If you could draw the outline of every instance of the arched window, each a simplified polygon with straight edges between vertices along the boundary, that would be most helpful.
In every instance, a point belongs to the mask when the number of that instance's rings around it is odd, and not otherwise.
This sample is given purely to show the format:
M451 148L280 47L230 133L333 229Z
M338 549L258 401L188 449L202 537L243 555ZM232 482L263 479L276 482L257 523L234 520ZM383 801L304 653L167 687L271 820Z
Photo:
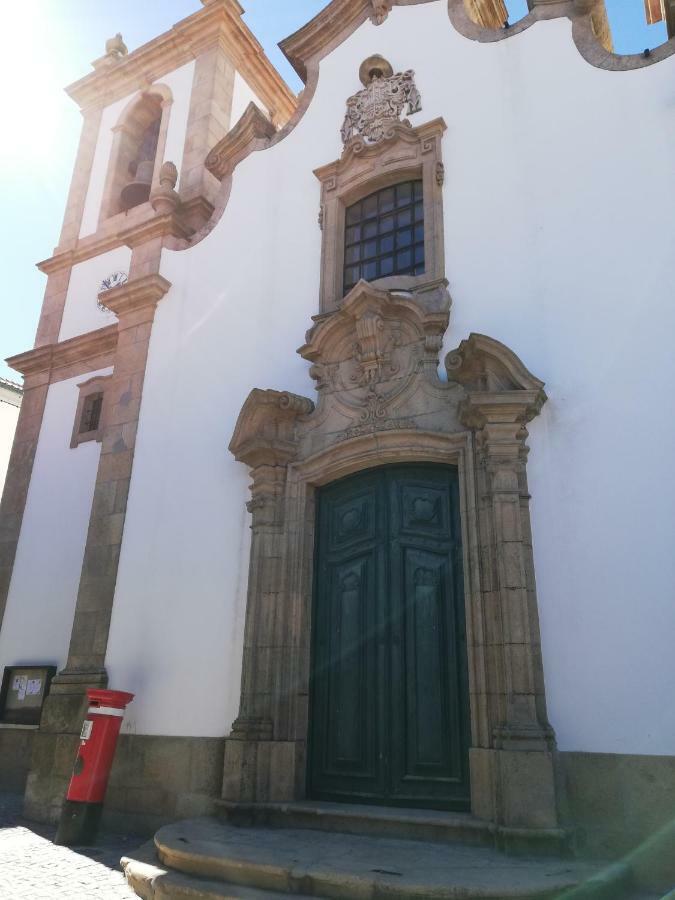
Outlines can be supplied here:
M127 108L115 128L108 175L101 212L102 220L146 202L149 198L158 161L161 137L166 134L167 120L167 107L171 100L168 89L156 89L142 95Z

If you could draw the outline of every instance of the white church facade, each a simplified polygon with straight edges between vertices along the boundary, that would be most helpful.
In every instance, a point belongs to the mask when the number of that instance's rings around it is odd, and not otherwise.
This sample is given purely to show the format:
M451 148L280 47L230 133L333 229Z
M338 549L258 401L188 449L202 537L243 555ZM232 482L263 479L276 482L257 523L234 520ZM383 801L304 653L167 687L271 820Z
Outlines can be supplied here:
M242 21L238 0L205 0L203 9L130 54L119 37L69 93L83 111L83 129L61 237L52 257L39 264L48 281L35 347L8 360L24 377L24 395L0 513L0 670L43 667L49 687L31 719L0 721L0 783L25 790L26 812L53 821L65 795L90 686L132 691L105 806L109 821L151 829L178 819L307 800L446 810L488 823L503 845L568 846L599 853L626 853L671 820L675 772L673 512L675 508L672 323L675 58L671 41L644 57L614 55L599 5L535 0L521 23L497 30L498 4L452 0L336 0L281 47L307 86L296 99Z

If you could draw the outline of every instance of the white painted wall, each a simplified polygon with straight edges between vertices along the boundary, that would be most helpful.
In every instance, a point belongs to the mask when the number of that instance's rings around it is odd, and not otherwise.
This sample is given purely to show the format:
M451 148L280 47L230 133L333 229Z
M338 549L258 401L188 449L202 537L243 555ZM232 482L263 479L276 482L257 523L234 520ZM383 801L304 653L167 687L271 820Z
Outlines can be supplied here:
M128 103L133 99L132 94L104 108L103 112L85 204L79 238L94 233L97 229L101 206L108 170L113 140L113 128L118 124L119 119ZM174 162L180 172L182 162L195 62L192 61L163 77L157 83L165 84L171 89L174 101L171 105L164 159Z
M34 465L0 637L0 672L5 665L40 663L63 666L66 661L79 582L100 450L98 442L86 442L71 450L70 444L78 397L77 385L90 377L109 374L110 368L88 375L50 385Z
M5 480L20 408L16 402L20 403L21 397L3 386L0 380L0 497L1 497Z
M231 127L234 127L250 103L253 102L266 113L268 113L268 109L261 99L254 92L241 74L235 71L231 116Z
M110 311L101 310L97 305L98 297L103 279L117 272L122 272L128 275L131 258L131 248L122 246L73 266L69 282L59 336L59 341L63 341L78 335L99 329L116 322L116 316Z
M173 96L163 162L170 161L175 164L180 173L182 166L194 73L195 67L194 59L161 79L162 83L167 85L171 89Z
M247 159L236 170L228 209L209 238L185 253L165 253L161 272L175 285L158 310L151 343L140 430L107 659L113 686L137 691L132 728L143 733L224 735L237 711L246 565L246 472L226 451L237 414L252 386L313 393L305 365L295 353L318 306L320 235L316 222L320 188L311 170L338 157L345 99L359 88L358 64L375 51L384 54L398 70L414 68L424 107L415 123L444 115L446 264L454 303L446 349L476 330L505 342L548 387L549 403L531 429L530 481L545 671L550 713L562 750L671 754L675 751L674 558L673 537L675 426L671 411L675 361L670 345L673 326L672 224L675 57L634 73L593 69L575 51L568 19L543 22L498 44L480 44L461 37L449 23L445 1L395 8L381 28L366 24L323 63L318 91L303 121L283 143Z

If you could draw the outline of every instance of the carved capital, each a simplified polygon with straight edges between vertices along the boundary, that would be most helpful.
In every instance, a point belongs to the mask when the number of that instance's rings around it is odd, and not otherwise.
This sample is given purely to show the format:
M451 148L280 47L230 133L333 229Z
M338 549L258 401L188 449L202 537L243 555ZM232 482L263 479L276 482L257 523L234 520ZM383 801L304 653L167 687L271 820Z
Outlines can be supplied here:
M296 419L309 414L314 410L314 404L308 399L288 392L254 389L249 395L240 413L229 448L237 460L244 462L255 469L261 466L286 466L295 455L297 448Z
M466 397L460 407L460 417L463 424L474 430L485 428L488 424L512 426L518 434L522 426L538 415L547 398L544 389L544 383L531 374L515 354L501 343L484 335L474 333L446 356L445 365L449 381L457 382L467 389Z

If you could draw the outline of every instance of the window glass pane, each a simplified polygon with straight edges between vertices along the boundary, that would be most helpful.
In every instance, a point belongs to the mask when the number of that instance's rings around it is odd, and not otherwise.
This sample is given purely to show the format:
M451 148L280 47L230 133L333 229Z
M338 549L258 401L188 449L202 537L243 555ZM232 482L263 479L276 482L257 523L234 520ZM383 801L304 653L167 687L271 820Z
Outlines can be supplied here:
M424 272L424 210L422 181L402 183L375 193L363 199L346 210L344 274L344 292L348 291L362 278L368 280L400 274L420 274Z
M412 192L412 187L411 183L406 183L397 186L397 206L403 206L408 204L411 202Z
M397 227L401 228L410 225L412 220L412 210L410 207L398 213L397 218Z
M412 229L408 228L397 232L397 248L405 247L412 243Z
M394 235L390 234L381 238L380 243L380 253L391 253L394 249Z
M371 241L368 241L363 244L363 258L366 259L377 256L377 243L376 239Z
M396 266L398 271L402 272L406 270L411 266L412 258L410 250L406 250L398 253L396 259Z
M353 266L345 269L345 286L353 286L359 279L359 266Z
M381 273L380 273L382 277L392 274L394 270L394 260L393 256L386 256L381 258L380 265Z
M380 233L383 234L393 230L395 221L393 216L386 216L380 220Z
M363 211L363 218L366 219L376 217L378 210L378 200L377 195L369 197L362 201Z
M374 280L377 276L377 262L373 261L372 262L368 262L363 265L363 270L362 277L367 280Z
M346 210L346 225L352 225L359 222L361 218L361 204L357 203Z
M394 188L390 188L380 192L380 199L379 210L380 214L391 211L394 207Z

